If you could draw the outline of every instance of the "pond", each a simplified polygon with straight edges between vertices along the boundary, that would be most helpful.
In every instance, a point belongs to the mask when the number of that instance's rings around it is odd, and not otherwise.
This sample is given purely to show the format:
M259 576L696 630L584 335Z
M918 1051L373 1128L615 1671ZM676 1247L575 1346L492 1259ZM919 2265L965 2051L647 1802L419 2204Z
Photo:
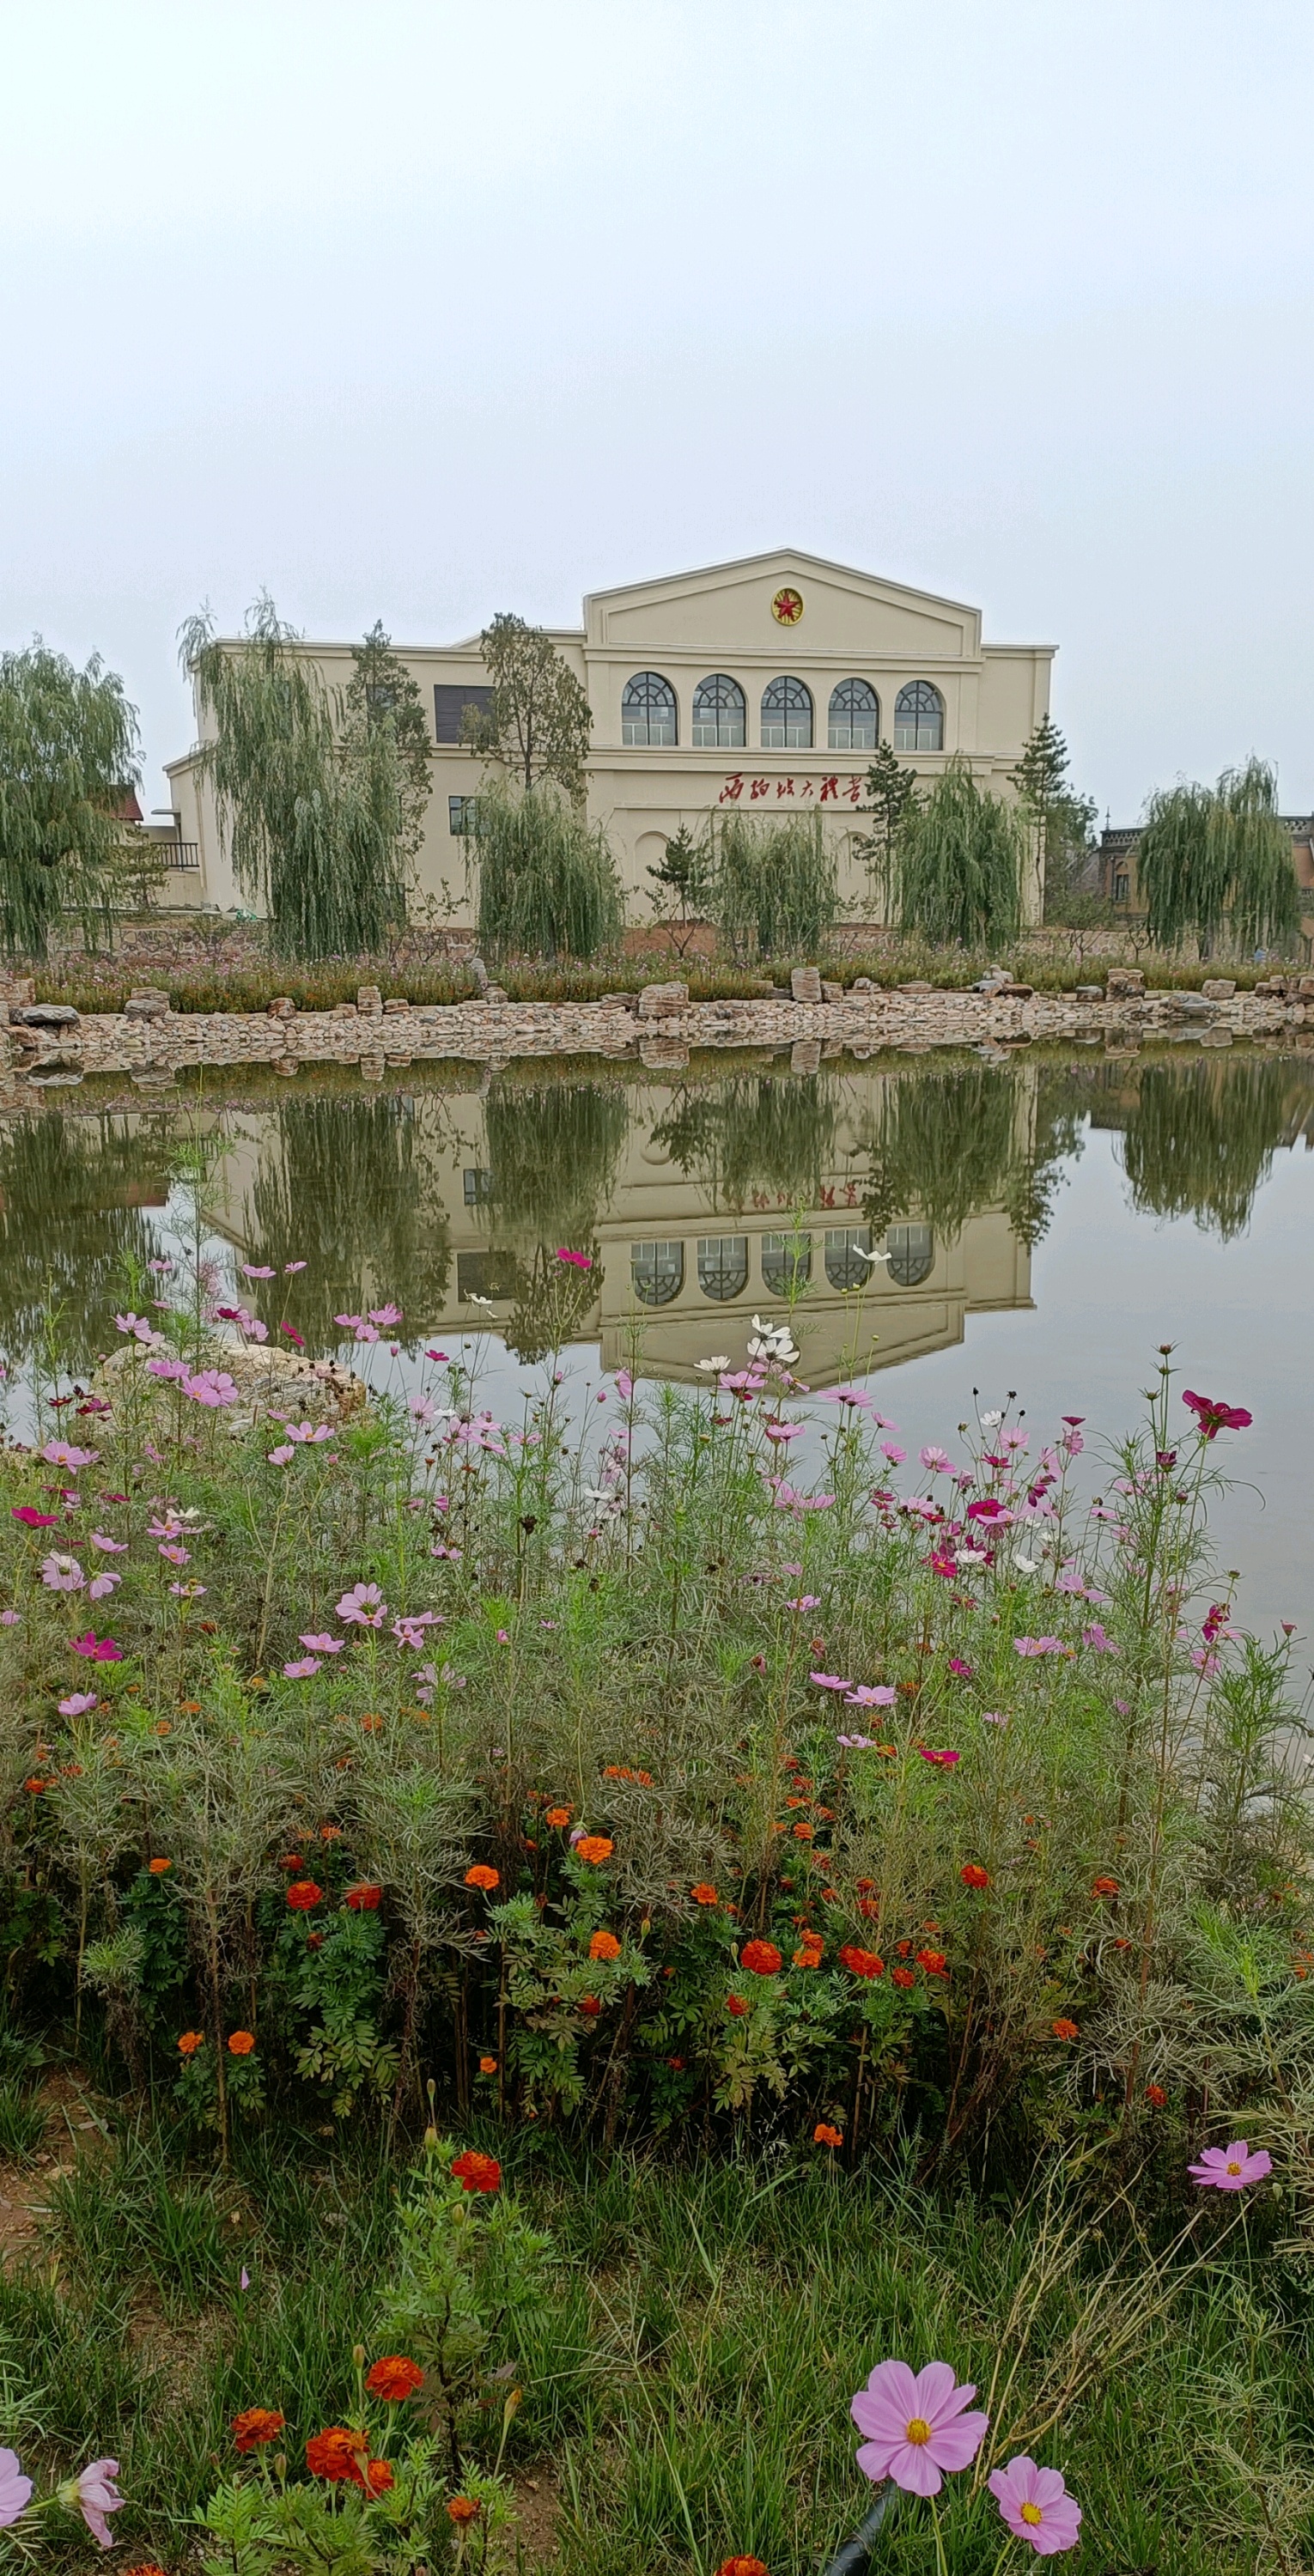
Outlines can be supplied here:
M422 1342L479 1351L481 1398L519 1413L520 1391L555 1346L581 1422L604 1370L705 1385L697 1363L717 1354L742 1367L754 1317L791 1315L820 1444L825 1391L852 1384L871 1392L909 1454L1015 1390L1040 1443L1062 1414L1082 1414L1095 1484L1169 1342L1180 1383L1250 1409L1255 1425L1227 1454L1236 1484L1215 1513L1224 1564L1242 1569L1238 1614L1252 1625L1310 1621L1314 1396L1303 1360L1314 1250L1314 1053L1185 1045L1134 1053L900 1054L796 1074L787 1056L703 1059L671 1073L556 1059L499 1070L419 1067L368 1091L351 1077L217 1076L160 1093L86 1082L0 1121L0 1349L8 1363L10 1432L28 1434L51 1311L82 1375L116 1342L114 1318L146 1263L203 1238L216 1300L239 1298L269 1326L403 1380ZM358 1350L335 1319L392 1301L403 1310L403 1344ZM563 1247L592 1256L589 1269L557 1259ZM276 1275L248 1282L243 1262Z

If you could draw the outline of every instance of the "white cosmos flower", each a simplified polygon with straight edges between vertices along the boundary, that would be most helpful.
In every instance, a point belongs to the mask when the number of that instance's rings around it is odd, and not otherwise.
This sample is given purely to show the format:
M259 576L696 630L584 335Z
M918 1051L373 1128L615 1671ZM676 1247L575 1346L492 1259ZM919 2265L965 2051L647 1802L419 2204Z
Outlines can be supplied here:
M1038 1560L1018 1554L1014 1557L1015 1568L1025 1574L1034 1574L1038 1569Z
M989 1411L979 1417L982 1429L992 1429L998 1427L1004 1419L1002 1411Z
M704 1358L695 1363L699 1370L708 1373L718 1373L729 1368L729 1356L723 1354Z

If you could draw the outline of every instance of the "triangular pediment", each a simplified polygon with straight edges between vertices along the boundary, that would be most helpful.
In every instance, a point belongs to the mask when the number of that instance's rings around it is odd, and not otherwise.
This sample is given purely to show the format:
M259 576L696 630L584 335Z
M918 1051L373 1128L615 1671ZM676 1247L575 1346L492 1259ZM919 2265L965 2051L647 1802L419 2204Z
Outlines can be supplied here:
M979 654L981 618L977 609L792 549L779 549L763 555L591 594L585 601L586 647L702 654L711 651L778 659L787 645L790 661L815 657L964 658Z

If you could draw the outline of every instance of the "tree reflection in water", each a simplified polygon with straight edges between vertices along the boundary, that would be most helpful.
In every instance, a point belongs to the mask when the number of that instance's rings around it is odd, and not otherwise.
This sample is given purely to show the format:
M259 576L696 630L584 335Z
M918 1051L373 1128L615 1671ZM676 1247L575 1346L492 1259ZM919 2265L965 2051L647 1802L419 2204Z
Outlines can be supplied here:
M1220 1054L1183 1061L1149 1063L1138 1069L1135 1100L1126 1111L1122 1159L1135 1209L1166 1218L1191 1215L1201 1229L1229 1242L1248 1229L1257 1192L1268 1177L1276 1149L1296 1133L1314 1111L1314 1065L1290 1058Z
M672 1111L654 1126L651 1138L687 1176L696 1177L717 1203L739 1211L759 1192L800 1208L816 1206L833 1157L837 1117L836 1083L829 1076L734 1075L707 1088L682 1090Z
M860 1134L872 1161L862 1211L877 1236L893 1221L915 1213L947 1240L989 1207L1004 1207L1015 1235L1032 1248L1048 1229L1064 1163L1081 1153L1081 1074L1063 1066L959 1064L920 1064L884 1077Z
M10 1364L30 1360L39 1346L50 1307L60 1309L60 1340L75 1372L85 1376L117 1340L113 1318L128 1293L130 1264L142 1265L159 1252L159 1242L142 1207L164 1204L180 1158L170 1120L65 1114L51 1109L23 1117L0 1130L0 1349Z
M408 1341L431 1329L445 1302L451 1259L450 1234L437 1141L409 1097L385 1095L376 1097L308 1096L279 1102L277 1150L263 1158L251 1192L253 1261L274 1267L277 1278L252 1285L260 1312L273 1325L286 1316L314 1349L342 1338L333 1317L390 1299L403 1309L403 1335ZM283 1278L284 1265L297 1260L308 1265L290 1280Z
M613 1191L629 1123L629 1103L618 1086L562 1081L523 1086L504 1082L492 1087L484 1107L490 1182L487 1205L493 1234L514 1253L514 1305L505 1327L508 1344L518 1358L530 1364L579 1336L597 1295L597 1268L585 1270L556 1258L561 1247L585 1254L596 1263L598 1221Z

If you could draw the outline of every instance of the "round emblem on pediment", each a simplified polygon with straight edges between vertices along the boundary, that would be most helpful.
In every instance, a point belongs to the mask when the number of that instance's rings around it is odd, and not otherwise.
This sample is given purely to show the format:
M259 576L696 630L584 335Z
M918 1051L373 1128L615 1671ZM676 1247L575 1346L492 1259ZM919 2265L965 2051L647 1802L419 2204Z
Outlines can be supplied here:
M777 591L771 602L771 613L777 623L790 627L796 626L802 618L804 605L801 593L795 587L785 586Z

